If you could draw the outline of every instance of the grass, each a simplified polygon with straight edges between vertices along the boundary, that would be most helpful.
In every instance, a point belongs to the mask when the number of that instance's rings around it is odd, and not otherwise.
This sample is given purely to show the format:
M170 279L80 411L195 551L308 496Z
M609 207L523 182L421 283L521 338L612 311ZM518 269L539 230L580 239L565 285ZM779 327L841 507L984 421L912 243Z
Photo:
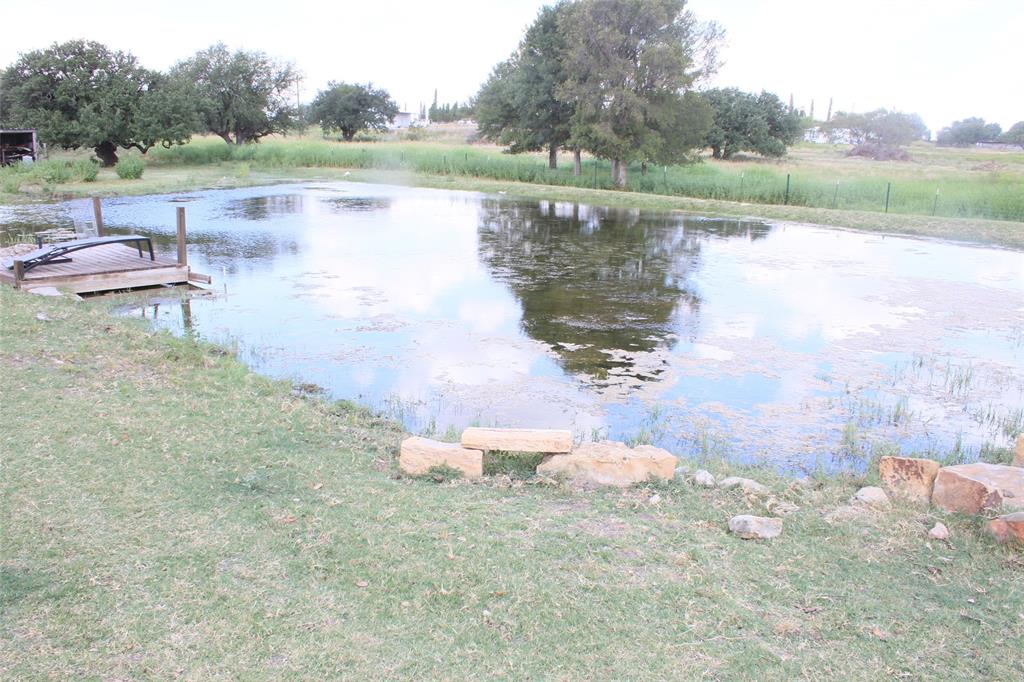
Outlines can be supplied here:
M171 192L197 188L246 186L291 180L350 179L511 194L531 198L603 203L607 205L831 225L869 231L936 237L1024 248L1024 152L940 149L923 143L912 148L912 162L878 162L845 156L841 146L800 144L784 160L707 161L694 165L652 170L646 177L633 168L628 192L610 190L607 162L587 158L581 178L573 177L569 155L562 155L558 171L547 170L545 154L509 155L490 145L466 144L467 130L449 127L428 133L431 139L412 141L401 139L346 144L322 139L315 135L267 140L257 145L234 147L218 139L198 138L188 145L150 151L145 178L131 182L118 181L107 169L93 182L30 183L13 192L0 171L0 200L9 202L92 195ZM885 194L889 193L889 212L885 213ZM791 190L786 200L787 175Z
M1024 153L1005 152L1004 163L990 162L977 172L931 164L882 163L845 159L842 146L815 149L819 145L804 145L788 162L704 163L653 169L644 177L638 164L631 169L628 191L671 196L764 204L885 212L887 193L889 213L964 218L1024 221ZM609 162L589 158L580 177L573 176L567 155L557 170L548 169L544 155L510 155L498 153L493 147L428 143L342 144L308 138L296 140L274 140L258 145L234 147L215 139L198 140L187 145L152 151L157 162L193 165L242 161L269 168L330 167L409 171L425 175L449 175L595 189L611 189Z
M1019 678L1023 675L1024 554L985 539L976 519L905 508L828 525L822 514L846 501L863 480L836 478L798 487L761 470L753 475L803 510L787 517L783 537L771 543L740 541L725 532L734 513L764 513L763 502L680 483L591 493L504 475L480 483L416 481L396 476L397 426L357 408L257 376L216 347L152 332L139 322L111 317L102 303L46 299L0 288L0 408L2 548L0 555L0 675L5 679L211 679L414 678L685 679L702 675L733 679ZM951 543L927 542L924 531L939 518L953 531Z

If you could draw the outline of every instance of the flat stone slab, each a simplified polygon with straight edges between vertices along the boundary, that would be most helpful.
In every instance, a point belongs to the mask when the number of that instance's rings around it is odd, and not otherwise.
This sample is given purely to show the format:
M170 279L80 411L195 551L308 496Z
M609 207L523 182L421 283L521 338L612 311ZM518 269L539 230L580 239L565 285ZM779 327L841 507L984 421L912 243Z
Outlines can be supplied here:
M762 517L750 515L739 515L730 519L728 526L731 532L744 539L771 539L781 535L783 528L782 519L770 517Z
M40 287L27 288L28 293L49 297L62 297L63 293L55 287L49 286L40 286Z
M572 450L572 433L568 430L538 429L507 429L471 427L462 432L461 443L463 447L472 449L553 454L568 453Z
M974 514L999 510L1004 507L1011 510L1024 509L1024 469L1011 466L982 463L973 463L946 467L940 469L935 481L932 499L934 505L948 512L960 512Z
M548 456L537 468L537 473L551 476L562 475L577 483L585 485L626 487L633 484L645 482L652 478L668 481L673 479L677 458L663 449L647 445L630 448L621 442L603 441L581 444L569 454Z
M939 463L933 460L916 458L885 456L880 459L879 466L879 474L883 488L895 497L914 502L927 504L931 500L935 479L941 467Z
M464 448L458 444L445 443L420 437L409 437L401 443L399 462L399 467L402 472L415 476L427 474L431 468L443 466L458 470L467 478L480 478L483 474L483 453L479 450Z

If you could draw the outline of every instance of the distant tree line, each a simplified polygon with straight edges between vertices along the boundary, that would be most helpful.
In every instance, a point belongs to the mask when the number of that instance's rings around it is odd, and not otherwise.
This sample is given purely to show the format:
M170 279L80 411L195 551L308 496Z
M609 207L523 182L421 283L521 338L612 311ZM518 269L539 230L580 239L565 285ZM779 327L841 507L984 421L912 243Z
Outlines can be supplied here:
M453 122L472 118L474 115L474 107L472 101L465 103L455 102L451 104L438 104L438 98L437 91L435 90L433 101L426 114L430 122Z
M747 93L734 88L698 89L718 69L717 50L724 33L717 25L698 21L682 0L562 0L542 9L509 58L495 66L473 101L439 105L436 90L429 111L421 105L420 116L439 123L474 117L483 135L515 152L545 150L554 169L560 149L573 152L575 173L580 175L582 151L611 161L613 184L625 186L630 163L667 165L691 161L702 148L725 160L746 151L772 157L782 156L813 120L769 92ZM37 128L41 141L67 149L90 148L105 166L117 163L117 150L133 148L144 154L153 147L185 144L194 133L216 134L229 144L242 145L313 124L350 141L360 129L383 130L399 111L387 92L372 85L332 81L312 102L301 106L295 101L300 75L294 66L257 51L232 50L220 43L191 55L164 73L144 68L134 56L92 41L74 40L26 53L0 73L0 126ZM823 131L861 145L901 146L931 136L918 115L880 109L868 113L831 112L831 102ZM936 137L940 145L965 146L987 141L1024 146L1024 120L1003 132L997 124L970 117L941 130Z
M581 151L610 160L613 184L625 186L629 163L640 162L644 173L648 163L666 165L690 161L699 149L712 146L716 157L726 158L745 150L778 157L800 136L799 118L771 93L752 95L732 89L697 92L696 86L717 71L717 48L724 34L716 24L700 22L685 6L685 0L564 0L541 10L514 53L495 67L476 97L475 116L483 135L508 147L512 153L546 149L550 167L556 167L559 149L572 150L576 175L581 172Z
M117 149L135 148L143 154L158 144L166 147L187 142L194 133L213 133L229 144L243 145L311 123L320 124L325 133L338 130L347 141L360 129L383 129L399 111L387 92L368 85L333 82L300 112L295 96L299 75L293 64L279 62L258 51L230 50L220 42L178 63L166 73L145 69L131 53L115 51L96 41L74 40L27 53L0 73L0 126L36 128L42 141L66 149L91 148L104 166L117 164Z
M1020 146L1024 149L1024 121L1020 121L1011 126L1007 131L1003 132L999 124L986 122L983 118L973 117L956 121L938 133L936 143L942 146L954 146L961 147L970 146L981 143L1000 143Z

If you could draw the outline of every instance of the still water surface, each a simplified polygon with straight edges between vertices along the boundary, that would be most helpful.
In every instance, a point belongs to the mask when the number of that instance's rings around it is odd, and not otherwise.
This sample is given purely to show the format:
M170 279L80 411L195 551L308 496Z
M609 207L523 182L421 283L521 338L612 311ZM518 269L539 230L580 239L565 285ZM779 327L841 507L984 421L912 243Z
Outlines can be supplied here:
M800 226L710 219L434 190L347 183L220 190L106 201L105 220L110 231L154 234L162 251L173 254L174 207L187 206L192 269L214 275L217 295L186 298L160 294L125 313L150 317L161 327L236 346L242 359L260 372L322 387L333 397L351 399L397 417L413 432L445 434L470 424L572 428L578 437L652 441L683 455L770 461L787 470L858 468L880 442L909 453L978 455L982 449L1007 446L1024 421L1024 259L1020 252ZM12 234L91 219L89 204L76 201L46 207L0 207L0 230Z

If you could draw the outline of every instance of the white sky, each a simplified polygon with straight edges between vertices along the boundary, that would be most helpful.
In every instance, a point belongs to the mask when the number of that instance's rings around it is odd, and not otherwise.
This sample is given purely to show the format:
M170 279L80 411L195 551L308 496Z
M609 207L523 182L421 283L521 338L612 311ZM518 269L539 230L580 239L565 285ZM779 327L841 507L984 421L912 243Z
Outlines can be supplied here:
M162 69L215 42L262 51L295 63L304 74L302 99L308 100L329 80L370 81L389 90L400 106L415 112L421 102L429 104L436 86L441 102L465 99L474 94L494 64L508 56L545 0L441 0L354 2L195 0L143 0L137 3L105 0L39 0L21 5L33 19L25 32L4 27L0 50L0 67L11 63L21 53L73 38L92 39L135 54L148 67ZM884 107L919 113L934 132L961 117L980 116L1006 127L1024 118L1024 0L858 0L691 0L689 5L701 19L714 19L726 29L725 64L712 83L750 90L768 89L806 109L813 98L816 116L823 117L832 96L835 110L867 110ZM3 0L6 25L15 0Z

